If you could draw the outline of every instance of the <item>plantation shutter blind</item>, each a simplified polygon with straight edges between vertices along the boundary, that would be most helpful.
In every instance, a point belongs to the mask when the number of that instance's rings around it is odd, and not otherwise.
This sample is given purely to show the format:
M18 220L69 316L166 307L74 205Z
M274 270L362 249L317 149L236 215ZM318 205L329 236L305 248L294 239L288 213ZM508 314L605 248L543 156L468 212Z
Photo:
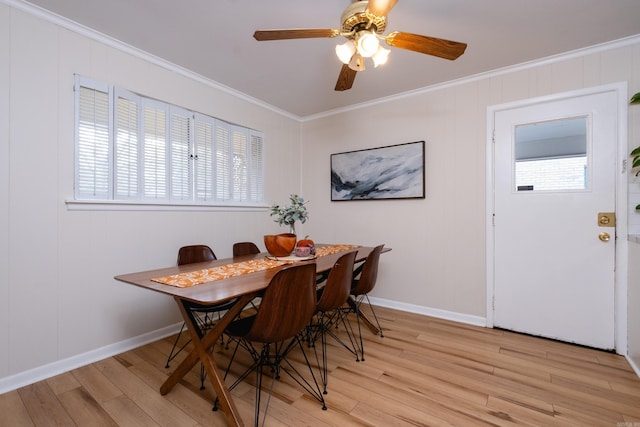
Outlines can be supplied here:
M208 202L214 200L214 155L213 157L215 120L209 119L196 115L195 120L195 130L194 153L196 158L194 163L195 195L196 202Z
M195 156L191 156L192 135L191 126L191 114L185 110L175 108L171 108L171 127L170 129L171 141L170 145L171 149L170 168L171 172L171 200L178 201L187 201L192 199L192 166Z
M148 199L163 200L168 198L168 194L167 135L168 129L167 110L161 106L155 106L153 102L144 102L143 155L143 198Z
M248 198L249 201L257 203L263 201L264 187L264 180L263 163L264 159L263 150L263 135L255 132L250 132L250 141L249 154L250 164L248 174L249 179Z
M111 197L111 166L109 129L110 123L109 97L108 88L102 90L83 86L79 86L76 94L77 100L76 170L76 197L88 199L107 199Z
M115 145L114 162L115 190L114 199L137 199L139 195L139 149L138 140L140 121L139 122L140 110L139 100L137 96L122 90L116 90L115 125Z
M234 126L233 129L233 165L232 174L233 190L232 197L234 201L245 201L247 198L247 185L248 183L246 174L247 168L247 157L248 135L246 131Z
M216 159L215 163L216 183L216 199L220 201L226 201L231 199L231 178L232 162L231 157L232 153L231 148L231 133L228 125L220 121L216 121L215 146Z

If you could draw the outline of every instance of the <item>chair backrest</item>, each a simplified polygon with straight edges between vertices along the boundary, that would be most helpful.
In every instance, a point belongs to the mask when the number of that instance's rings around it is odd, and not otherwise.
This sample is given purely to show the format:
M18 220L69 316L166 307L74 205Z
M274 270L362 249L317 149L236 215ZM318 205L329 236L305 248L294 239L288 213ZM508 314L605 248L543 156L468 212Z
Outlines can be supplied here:
M272 278L262 297L255 319L248 333L244 338L250 341L269 343L282 341L295 336L307 326L315 311L316 305L315 275L316 271L315 263L296 265L282 269Z
M200 262L216 260L216 256L210 247L206 245L192 245L181 247L178 252L177 264L180 265L195 263Z
M255 243L251 242L238 242L233 244L233 257L256 254L260 253L260 250Z
M317 306L317 311L324 312L335 310L344 305L347 300L351 290L352 279L355 257L358 252L354 251L345 254L340 257L331 269Z
M351 295L362 295L367 294L372 291L377 281L379 258L384 245L384 244L375 247L366 258L359 278L353 280L351 291Z

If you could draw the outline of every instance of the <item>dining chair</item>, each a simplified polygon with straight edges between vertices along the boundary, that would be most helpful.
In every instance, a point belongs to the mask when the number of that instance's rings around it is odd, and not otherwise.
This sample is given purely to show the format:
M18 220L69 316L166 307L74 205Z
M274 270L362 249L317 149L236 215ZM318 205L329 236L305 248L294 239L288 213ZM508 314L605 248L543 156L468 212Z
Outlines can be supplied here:
M321 343L321 368L319 363L317 349L314 344L316 360L321 371L321 377L323 384L323 394L327 394L328 371L327 366L327 349L326 336L330 335L340 344L352 352L358 361L358 353L352 328L347 317L343 315L340 309L345 305L350 294L354 264L357 251L353 251L340 256L329 272L326 284L317 290L318 300L314 316L308 328L308 338L310 343L315 343L319 336ZM348 343L342 340L332 329L342 324L347 333Z
M210 247L206 245L198 244L200 245L190 245L181 247L178 251L177 262L178 265L182 265L215 260L217 259L216 255Z
M237 257L247 255L252 255L259 254L261 251L255 243L251 242L237 242L233 244L232 250L233 252L233 257ZM256 304L259 304L255 301L260 301L260 297L258 296L250 303L253 308L256 309Z
M212 315L216 313L220 319L220 312L227 310L235 304L236 299L219 304L213 305L203 305L191 302L186 303L185 307L193 313L193 317L200 329L199 335L203 335L206 331L214 326L214 320ZM178 252L177 264L182 265L215 260L218 258L210 247L206 245L190 245L181 247ZM186 326L184 321L175 340L167 360L165 368L170 368L170 362L191 342L191 338L179 347L178 346L181 336ZM205 369L201 364L201 389L204 389L204 381L206 377ZM221 339L224 344L224 338Z
M251 242L237 242L233 244L233 257L236 257L246 255L258 254L261 252L255 243Z
M256 381L255 426L259 425L261 408L261 399L264 367L269 367L272 377L268 398L264 410L264 422L275 381L283 371L322 404L322 409L326 410L323 395L311 365L302 345L300 337L301 333L309 323L316 309L315 263L303 263L284 268L274 275L265 291L260 304L255 315L238 319L230 323L224 332L235 340L236 344L225 374L225 379L236 357L238 348L245 348L251 356L253 363L229 386L229 390L233 389L251 373L256 371ZM298 348L309 370L309 375L303 375L287 358L291 351ZM215 403L214 410L218 407Z
M361 328L361 317L366 317L361 308L365 298L370 311L374 318L377 325L380 336L384 337L379 321L371 304L368 295L374 288L377 280L379 260L384 244L374 247L363 263L358 266L353 272L353 279L349 298L347 299L348 311L354 313L357 320L359 343L359 348L361 356L360 359L364 362L364 349Z

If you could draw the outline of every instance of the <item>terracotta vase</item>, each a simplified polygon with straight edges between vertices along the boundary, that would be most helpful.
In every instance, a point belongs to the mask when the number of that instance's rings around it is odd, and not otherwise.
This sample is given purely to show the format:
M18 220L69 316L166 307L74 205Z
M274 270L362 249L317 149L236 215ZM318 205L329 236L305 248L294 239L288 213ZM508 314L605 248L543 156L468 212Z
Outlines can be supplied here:
M268 252L273 256L278 257L282 257L289 256L295 247L296 241L296 235L292 233L282 233L284 234L272 235L265 235L264 240L265 246Z

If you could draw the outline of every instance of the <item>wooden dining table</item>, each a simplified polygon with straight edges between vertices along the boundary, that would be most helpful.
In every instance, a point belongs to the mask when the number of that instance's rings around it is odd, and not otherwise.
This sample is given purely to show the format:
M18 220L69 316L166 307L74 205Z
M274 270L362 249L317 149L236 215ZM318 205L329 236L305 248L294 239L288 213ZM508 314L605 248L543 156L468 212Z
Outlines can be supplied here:
M244 425L226 384L222 372L217 365L211 350L231 321L254 299L266 288L276 273L291 264L286 264L276 267L230 277L186 287L179 287L158 282L156 278L178 275L247 261L264 259L267 253L256 254L199 263L180 265L159 269L115 276L116 280L168 295L174 298L191 336L193 348L180 364L170 375L160 387L160 393L165 396L200 360L219 400L219 404L226 416L229 425L236 426ZM189 307L190 303L209 306L233 300L237 302L205 333L198 327ZM316 263L316 273L328 272L340 256L347 251L321 256L311 260L292 261L292 263ZM356 246L353 250L357 250L356 262L363 262L374 247ZM377 328L365 318L371 330L377 332Z

